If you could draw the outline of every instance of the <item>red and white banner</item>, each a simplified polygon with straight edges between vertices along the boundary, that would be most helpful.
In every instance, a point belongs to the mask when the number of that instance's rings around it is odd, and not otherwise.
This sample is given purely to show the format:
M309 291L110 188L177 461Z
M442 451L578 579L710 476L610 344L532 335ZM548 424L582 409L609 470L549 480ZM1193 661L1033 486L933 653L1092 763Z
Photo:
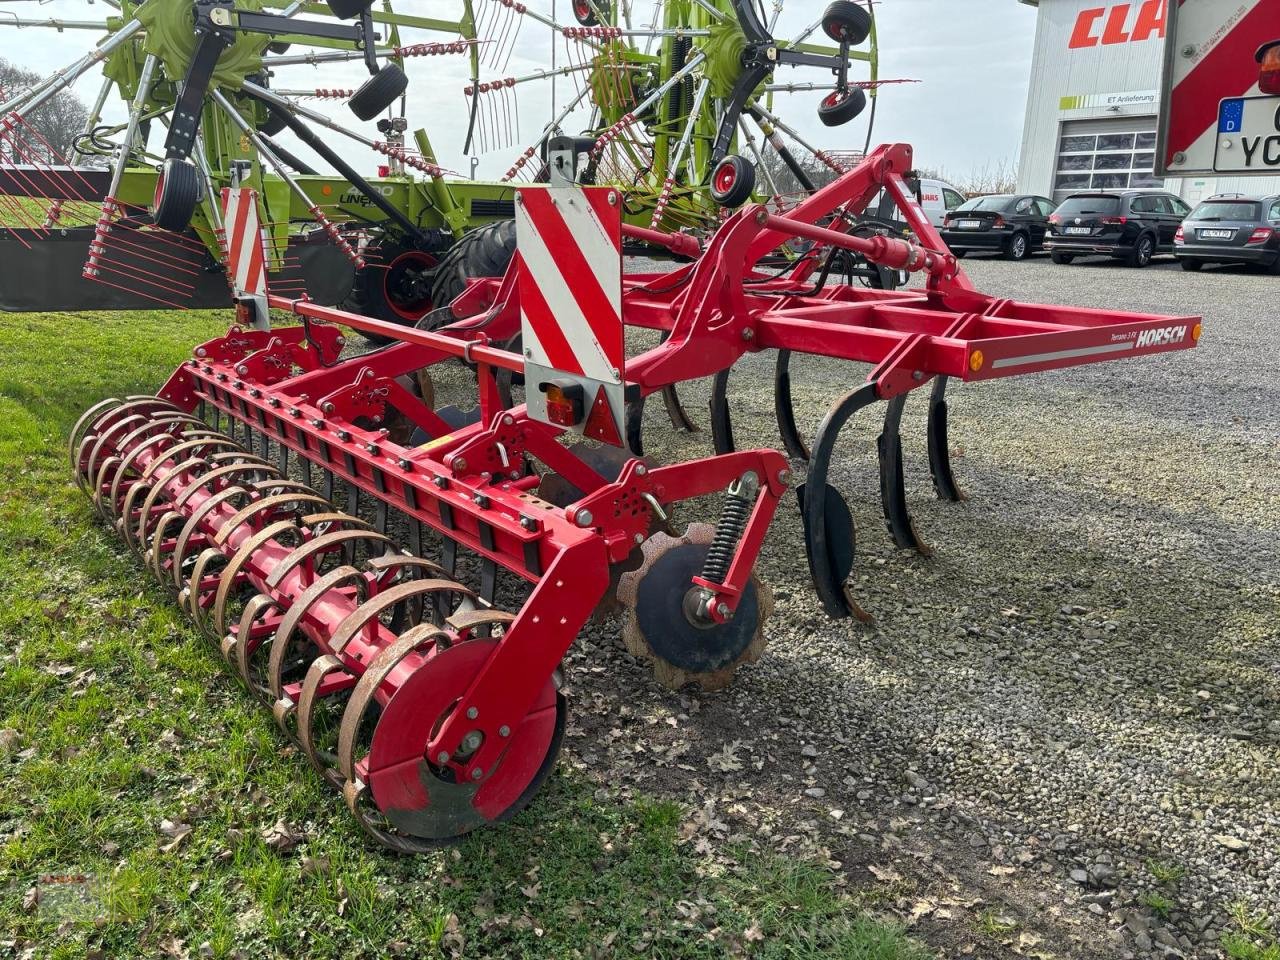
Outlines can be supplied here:
M223 188L222 193L222 208L228 255L226 266L228 279L237 295L265 296L267 292L265 238L259 221L256 191L248 188Z
M1280 136L1280 102L1266 86L1265 49L1280 40L1280 0L1171 0L1163 82L1157 174L1168 176L1228 174L1280 174L1280 139L1268 142Z

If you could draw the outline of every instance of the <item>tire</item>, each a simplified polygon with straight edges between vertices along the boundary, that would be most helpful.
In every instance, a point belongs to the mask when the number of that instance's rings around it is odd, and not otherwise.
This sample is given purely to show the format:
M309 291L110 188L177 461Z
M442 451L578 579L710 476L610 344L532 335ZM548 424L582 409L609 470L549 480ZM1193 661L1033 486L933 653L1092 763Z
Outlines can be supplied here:
M1144 268L1149 264L1155 252L1155 243L1150 234L1143 234L1136 240L1133 248L1125 256L1124 260L1127 266L1134 268Z
M713 198L720 205L726 207L737 207L750 200L755 188L756 172L753 166L740 155L728 155L716 166L712 174L710 191Z
M199 172L192 162L171 157L164 162L156 184L151 211L152 220L157 227L174 232L184 232L188 227L203 193Z
M1030 240L1027 234L1016 231L1005 245L1003 253L1005 259L1013 261L1021 261L1027 259L1030 255Z
M607 19L611 12L608 0L594 0L594 7L586 0L573 0L572 7L574 17L580 25L587 27L597 26L601 23L596 11L598 10L600 15Z
M343 20L349 20L361 15L367 9L372 6L373 0L326 0L328 6L336 18Z
M504 220L482 226L468 233L444 254L436 270L431 290L431 301L439 308L444 308L465 290L467 280L471 278L498 277L504 274L514 256L516 247L515 220Z
M866 8L849 0L835 0L826 7L821 24L824 31L830 39L837 43L848 43L850 47L859 45L869 36L872 25L872 16Z
M408 78L400 67L393 63L387 63L367 80L348 101L348 105L353 113L360 119L366 121L371 120L388 108L404 93L408 85Z
M375 319L407 326L414 326L434 309L430 292L439 258L434 254L392 242L384 246L366 251L365 255L370 264L358 272L351 294L342 304L343 308ZM379 344L391 343L393 339L365 332L366 339Z
M856 118L866 108L867 98L865 91L855 86L843 91L833 91L821 100L818 109L818 117L825 126L834 127L842 125Z
M1205 265L1204 261L1187 259L1180 259L1180 264L1183 271L1190 272L1198 272L1202 270Z
M1063 265L1071 264L1075 259L1074 255L1056 251L1052 251L1051 256L1052 262L1056 264Z

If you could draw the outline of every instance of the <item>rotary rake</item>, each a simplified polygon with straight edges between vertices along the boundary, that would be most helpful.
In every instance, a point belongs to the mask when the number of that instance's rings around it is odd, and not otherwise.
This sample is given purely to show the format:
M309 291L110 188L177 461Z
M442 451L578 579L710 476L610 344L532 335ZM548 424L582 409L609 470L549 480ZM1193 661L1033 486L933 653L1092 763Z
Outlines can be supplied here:
M868 381L834 404L819 430L799 494L814 585L827 612L838 617L860 612L845 584L853 563L853 531L846 504L827 480L834 439L857 411L880 399L889 401L880 453L886 519L898 541L919 546L904 503L897 419L908 392L934 381L929 450L940 492L958 496L946 457L944 386L948 377L974 381L1193 347L1201 336L1199 320L1024 304L977 293L909 195L910 148L882 146L856 169L783 216L753 205L729 217L702 251L689 236L622 224L619 191L557 180L517 194L518 257L501 280L474 282L453 308L464 317L438 331L405 327L298 299L270 295L270 305L300 322L266 331L239 327L198 347L155 396L104 401L85 413L70 437L71 465L95 509L177 600L375 840L396 851L413 852L509 817L527 803L553 765L566 722L559 664L589 617L617 602L628 612L623 640L667 685L716 689L763 652L772 594L752 573L766 530L791 481L792 462L774 450L733 451L725 384L733 363L747 351L779 350L779 416L790 453L806 453L787 397L785 356L795 350L873 364ZM643 398L676 382L716 376L713 409L717 454L661 466L625 449ZM845 249L928 278L919 292L824 284L822 261ZM843 232L844 218L882 189L890 191L920 239L914 242ZM621 275L623 238L660 242L696 260L666 275ZM479 402L469 411L435 404L432 372L459 359L473 368ZM786 277L759 273L753 264L794 237L815 245ZM723 500L718 522L678 527L675 505L718 492ZM343 358L343 327L398 341L376 352ZM665 333L662 343L629 357L623 343L627 324ZM552 170L572 170L573 143L552 151ZM499 610L499 596L523 596L514 612ZM524 401L512 401L515 378L523 378ZM520 335L520 352L498 348Z

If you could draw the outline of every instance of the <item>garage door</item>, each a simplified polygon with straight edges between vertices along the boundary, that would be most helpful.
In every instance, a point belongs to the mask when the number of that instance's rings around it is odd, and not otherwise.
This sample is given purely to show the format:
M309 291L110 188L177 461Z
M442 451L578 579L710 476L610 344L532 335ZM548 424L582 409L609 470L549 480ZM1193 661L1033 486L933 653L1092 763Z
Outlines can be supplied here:
M1156 119L1123 117L1097 120L1067 121L1061 125L1054 188L1054 200L1060 201L1072 193L1089 190L1139 188L1163 188L1164 180L1153 175L1156 139Z

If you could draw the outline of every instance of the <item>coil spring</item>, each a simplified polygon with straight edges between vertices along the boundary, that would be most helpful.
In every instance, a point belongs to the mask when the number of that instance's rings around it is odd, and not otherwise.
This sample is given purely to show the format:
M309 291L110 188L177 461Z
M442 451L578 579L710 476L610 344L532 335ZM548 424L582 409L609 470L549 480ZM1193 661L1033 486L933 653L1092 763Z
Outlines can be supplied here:
M753 500L744 495L741 484L735 481L730 487L710 546L703 564L702 578L715 583L722 583L726 577L754 505Z

